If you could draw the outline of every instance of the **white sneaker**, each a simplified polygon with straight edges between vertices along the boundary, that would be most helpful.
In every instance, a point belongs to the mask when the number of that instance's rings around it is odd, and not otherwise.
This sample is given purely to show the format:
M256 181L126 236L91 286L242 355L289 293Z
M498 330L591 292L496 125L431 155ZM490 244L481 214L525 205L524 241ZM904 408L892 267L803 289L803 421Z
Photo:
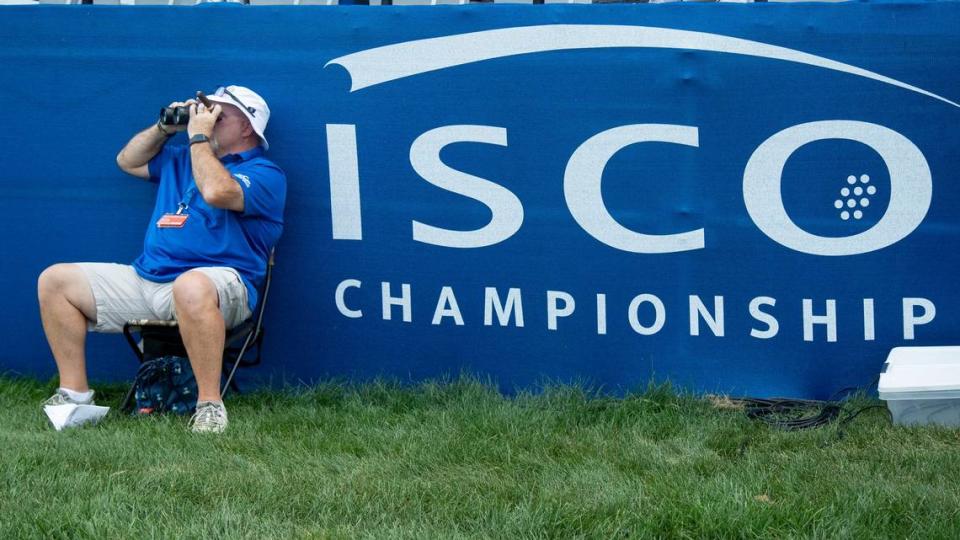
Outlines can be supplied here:
M196 411L190 421L190 426L193 433L222 433L226 428L228 424L227 412L222 402L201 401L197 403Z
M42 408L48 406L56 406L69 404L86 405L95 405L92 395L88 401L77 401L73 399L59 388L51 397L44 401L41 405Z

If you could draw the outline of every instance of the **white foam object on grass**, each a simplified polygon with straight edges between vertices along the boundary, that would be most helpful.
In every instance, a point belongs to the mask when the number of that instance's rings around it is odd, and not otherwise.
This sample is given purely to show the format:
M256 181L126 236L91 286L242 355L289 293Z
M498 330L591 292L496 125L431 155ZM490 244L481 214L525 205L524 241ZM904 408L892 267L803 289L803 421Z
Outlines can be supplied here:
M80 426L89 423L95 423L102 419L109 412L110 408L104 406L69 404L52 406L50 405L44 407L44 411L57 431L60 431L66 428Z

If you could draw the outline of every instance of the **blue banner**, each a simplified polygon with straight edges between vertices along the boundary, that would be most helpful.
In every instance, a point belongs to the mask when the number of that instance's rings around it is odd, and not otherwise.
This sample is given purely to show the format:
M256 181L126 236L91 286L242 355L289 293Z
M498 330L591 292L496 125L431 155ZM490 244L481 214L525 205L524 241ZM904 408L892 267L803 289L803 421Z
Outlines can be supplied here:
M265 363L246 377L274 383L386 375L412 380L465 371L491 376L506 392L548 381L581 381L615 392L665 378L692 390L748 395L827 396L840 388L870 384L892 346L956 344L960 322L956 210L960 205L960 3L714 4L385 7L7 7L0 18L0 99L4 105L0 147L4 319L0 368L46 378L56 372L37 315L36 277L49 264L68 261L131 261L140 253L156 187L119 172L114 157L131 135L154 122L159 107L224 83L248 85L266 98L272 110L269 154L289 175L287 213L267 315ZM119 336L90 335L87 362L93 379L132 377L135 361Z

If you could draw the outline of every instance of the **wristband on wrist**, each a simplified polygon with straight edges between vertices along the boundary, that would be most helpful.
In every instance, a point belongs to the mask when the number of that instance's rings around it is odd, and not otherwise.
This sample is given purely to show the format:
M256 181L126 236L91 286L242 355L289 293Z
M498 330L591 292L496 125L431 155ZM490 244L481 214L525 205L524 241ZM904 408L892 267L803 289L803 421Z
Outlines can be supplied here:
M174 132L167 132L162 126L161 121L160 123L159 119L156 125L157 129L165 136L169 138L175 134L175 130Z
M189 142L190 146L201 143L209 143L211 139L205 135L201 134L197 134L190 137Z

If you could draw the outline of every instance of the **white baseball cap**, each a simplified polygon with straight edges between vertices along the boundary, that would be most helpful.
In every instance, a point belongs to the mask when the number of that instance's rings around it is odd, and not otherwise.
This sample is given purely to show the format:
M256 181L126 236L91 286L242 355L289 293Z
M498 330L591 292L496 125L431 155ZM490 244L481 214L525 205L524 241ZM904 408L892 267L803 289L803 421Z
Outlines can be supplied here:
M261 140L264 149L268 149L269 145L264 133L270 116L270 111L264 99L258 94L246 87L231 85L219 87L212 95L207 96L210 101L233 105L237 107L243 112L250 122L252 127Z

